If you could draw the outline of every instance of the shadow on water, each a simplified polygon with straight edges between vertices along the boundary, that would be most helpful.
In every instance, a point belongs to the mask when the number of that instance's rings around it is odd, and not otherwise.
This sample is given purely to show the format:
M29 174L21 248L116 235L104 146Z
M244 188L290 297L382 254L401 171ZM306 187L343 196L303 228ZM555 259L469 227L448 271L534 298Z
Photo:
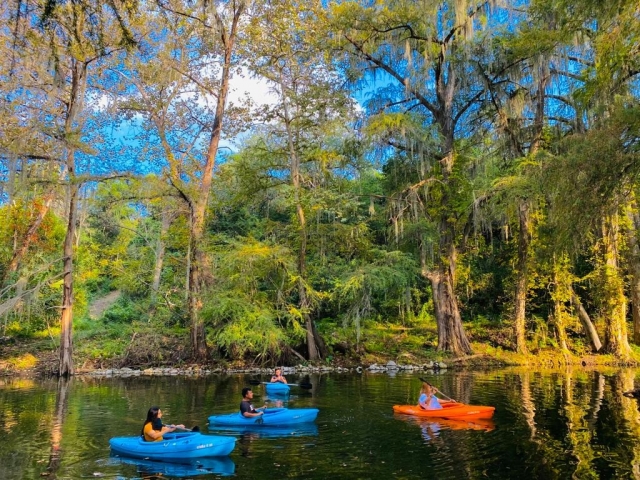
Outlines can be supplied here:
M246 425L242 426L209 426L209 430L213 433L219 435L249 435L253 438L281 438L305 436L318 436L318 426L314 423L302 423L302 424L283 426Z
M204 458L194 461L182 463L170 462L162 462L122 457L111 457L108 461L104 463L105 466L132 465L137 468L137 472L147 479L165 478L169 477L178 478L187 478L205 475L212 475L229 476L235 474L235 463L228 457L220 457Z

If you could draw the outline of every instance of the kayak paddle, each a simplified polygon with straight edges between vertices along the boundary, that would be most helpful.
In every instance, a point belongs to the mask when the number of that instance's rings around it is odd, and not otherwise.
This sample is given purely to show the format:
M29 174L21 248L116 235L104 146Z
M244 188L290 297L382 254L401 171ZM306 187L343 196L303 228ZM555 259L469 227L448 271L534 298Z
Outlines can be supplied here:
M442 392L429 382L425 379L421 377L419 377L420 380L428 385L433 388L436 388L437 392L439 393L444 397L449 400L457 403L457 401L448 396Z
M313 385L310 383L302 382L304 383L288 383L284 385L293 386L297 386L304 389L312 389ZM249 380L249 384L254 385L258 385L262 384L267 385L274 383L282 383L280 382L262 382L258 380Z
M188 428L183 428L173 425L166 425L169 427L173 427L178 430L190 432L200 432L199 426L197 426L197 425L190 429Z

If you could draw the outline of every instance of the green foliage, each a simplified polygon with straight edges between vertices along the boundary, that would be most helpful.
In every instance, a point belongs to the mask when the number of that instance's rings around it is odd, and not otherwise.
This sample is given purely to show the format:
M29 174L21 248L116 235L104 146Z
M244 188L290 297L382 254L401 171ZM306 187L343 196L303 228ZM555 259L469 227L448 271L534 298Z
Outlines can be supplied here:
M410 288L415 280L415 272L417 268L411 256L398 252L387 252L380 250L373 250L368 253L368 262L360 266L352 265L347 276L336 281L333 292L336 300L344 311L344 323L352 322L356 330L356 342L360 343L361 327L361 321L371 318L376 309L376 304L380 309L380 301L386 297L394 299L399 308L408 307L402 304L405 299L405 291Z
M221 131L238 142L231 155L218 155L202 238L197 244L207 339L224 360L249 359L264 363L280 361L306 343L305 319L313 318L335 361L341 354L356 359L432 353L438 335L429 274L451 271L457 302L468 333L496 356L513 347L514 299L525 269L527 342L533 351L557 347L554 314L567 329L569 346L576 354L589 350L570 299L576 290L601 332L623 318L638 262L634 248L635 226L622 216L636 212L640 166L640 113L637 84L639 70L637 1L533 0L523 8L506 10L500 1L474 11L460 1L338 2L325 7L285 2L256 5L233 58L267 81L276 97L267 105L231 105ZM70 148L77 152L78 177L68 181L83 182L74 255L74 320L79 350L96 359L128 354L129 339L137 332L183 340L188 319L187 276L194 248L190 241L203 167L214 112L206 104L218 87L219 71L212 38L190 24L192 17L170 18L157 13L154 6L129 2L124 10L102 9L100 25L79 26L84 3L45 2L41 28L21 28L6 16L0 19L5 32L15 32L10 54L3 55L0 111L3 203L0 207L0 273L4 273L42 210L48 208L17 268L5 277L0 292L5 311L0 327L7 337L48 337L57 327L62 292L61 253L67 222L60 206L66 203L67 185L60 182L59 161ZM69 126L63 121L72 65L98 57L89 63L90 86L80 103L101 107L82 110ZM116 288L123 296L98 322L86 317L89 304ZM83 176L98 170L131 171L133 154L144 174L95 184ZM141 49L108 54L107 45L131 46L134 38L145 39ZM180 6L195 17L201 3ZM529 225L520 224L522 208L527 207ZM135 140L120 138L122 129Z
M610 117L603 121L601 125L585 134L569 136L560 143L556 154L547 158L545 162L544 181L548 188L547 194L551 204L551 222L556 231L555 239L567 247L578 248L590 239L588 234L598 229L603 217L614 213L624 205L632 188L632 184L640 171L640 149L637 142L640 137L640 107L634 104L628 105L622 103L612 110Z
M141 317L142 313L140 306L133 303L128 299L123 298L116 303L103 313L102 321L106 323L117 324L129 324Z
M280 328L272 310L268 306L262 308L254 303L238 297L226 297L217 296L214 307L206 310L203 315L215 325L221 325L218 329L213 329L216 333L210 335L210 340L221 348L225 349L232 358L246 358L252 355L255 360L268 361L276 360L281 354L287 339L285 332Z

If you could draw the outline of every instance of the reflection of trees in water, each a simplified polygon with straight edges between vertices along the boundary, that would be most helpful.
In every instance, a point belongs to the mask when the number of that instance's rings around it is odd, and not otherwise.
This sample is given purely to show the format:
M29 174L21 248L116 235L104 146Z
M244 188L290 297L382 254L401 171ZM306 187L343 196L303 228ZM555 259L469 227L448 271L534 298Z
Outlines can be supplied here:
M451 383L447 382L440 390L442 390L444 394L463 403L471 403L471 396L474 392L475 376L467 373L459 375L456 375Z
M522 398L523 414L530 431L530 439L534 440L536 436L536 430L535 414L536 408L531 395L530 376L529 372L524 372L520 377L521 394Z
M424 439L423 449L433 449L445 465L454 465L462 477L479 478L478 472L488 471L491 478L509 478L515 466L527 468L522 478L566 479L615 478L640 478L640 415L637 401L622 396L622 392L633 389L634 372L609 370L606 374L573 370L536 373L524 368L483 373L474 372L420 373L449 396L472 403L496 406L496 432L460 432L446 425L425 424L413 429L417 441ZM117 392L123 416L128 415L128 409L140 391L151 391L163 405L184 411L212 411L229 408L229 391L233 392L233 409L240 402L240 389L247 384L247 378L231 376L201 381L165 379L130 379L118 381L119 390L109 390L108 400ZM407 398L411 404L417 400L418 380L385 382L383 377L367 382L356 376L345 379L353 393L349 406L367 409L379 390L381 398L386 399L392 389L396 398ZM51 454L48 471L54 476L60 464L60 444L67 399L67 386L62 379L58 384L54 420L51 431ZM317 395L323 397L342 394L341 384L328 375L314 375L308 380L315 385L313 391L299 391L299 397ZM247 433L239 436L237 449L244 458L259 458L263 452L255 441L260 434ZM505 458L504 454L491 456L495 449L495 435L512 435L514 444L505 449L523 460ZM80 381L98 385L105 380ZM73 413L80 400L74 395ZM145 478L157 478L149 473Z
M240 435L240 436L237 442L237 446L239 447L242 456L248 458L252 458L251 445L253 441L259 438L259 434L251 432L247 432Z
M57 385L55 408L53 419L53 423L51 431L51 449L49 457L49 462L45 473L41 474L51 478L55 478L60 465L62 452L61 453L62 430L66 414L68 401L67 396L70 381L65 377L59 377Z
M419 385L418 376L425 376L450 396L475 403L496 406L495 431L459 431L446 425L434 428L429 424L412 423L409 429L400 426L389 434L405 435L425 456L437 458L443 469L453 468L455 478L514 478L515 468L523 469L521 478L568 479L615 478L640 478L640 415L638 402L621 394L633 388L635 370L606 369L604 373L580 369L546 372L514 369L485 372L448 372L444 374L421 373L387 382L385 377L368 377L319 375L309 379L314 385L314 392L299 392L300 398L317 394L324 400L341 397L350 410L358 408L389 412L390 399L416 401ZM4 406L0 419L10 436L5 449L11 454L2 468L24 469L24 479L44 472L50 478L82 470L91 475L86 466L73 466L68 462L73 449L74 458L88 458L96 455L96 448L104 449L108 438L115 432L137 434L140 429L142 410L139 400L142 394L156 398L178 420L202 422L206 414L235 410L246 379L238 376L199 379L141 378L111 380L80 377L72 379L73 384L56 379L46 384L46 406L42 406L42 395L16 395L18 389L33 389L33 382L24 385L3 379L12 389L0 390ZM255 462L265 455L264 433L239 435L236 453ZM39 446L38 464L21 453L20 446L10 444L17 436ZM86 441L88 431L91 438L104 439L98 447ZM144 478L158 478L147 470ZM374 443L366 449L376 453ZM101 414L101 405L108 405ZM103 421L96 421L99 412ZM327 428L322 434L331 435Z
M563 412L566 422L567 433L566 437L567 445L567 454L573 456L575 467L573 478L583 479L600 478L594 468L594 460L596 456L592 444L594 429L590 426L596 423L598 410L590 407L598 404L597 396L604 392L592 386L599 384L600 373L594 372L586 374L582 373L579 378L575 378L573 369L567 369L564 377L563 394ZM594 399L594 390L596 395Z
M166 478L162 473L156 473L150 474L152 473L139 472L141 475L141 479L146 480L160 480Z
M513 437L517 458L524 459L520 462L502 455L495 458L484 458L485 466L479 467L476 452L484 449L485 436L474 433L460 435L448 432L447 426L435 429L429 424L423 424L421 432L425 443L436 448L438 457L455 465L460 474L474 479L479 468L491 472L490 478L512 478L514 465L522 469L522 478L567 479L640 478L640 403L621 394L634 388L635 371L608 369L606 373L569 368L563 371L535 372L522 368L504 370L473 374L465 373L433 378L433 383L448 394L462 400L471 399L474 404L496 405L496 428ZM489 440L485 449L490 452L493 444Z
M517 379L518 388L512 390L509 385L513 381L510 374L503 372L507 398L517 412L516 425L521 420L531 434L528 442L522 441L522 448L526 453L529 478L557 479L640 478L640 415L636 401L621 396L623 392L633 387L634 372L623 370L607 376L597 371L585 372L568 368L565 372L539 373L516 370L513 376Z
M618 384L617 395L621 405L620 411L621 411L627 428L634 441L630 442L631 450L629 453L633 476L636 479L640 478L640 413L639 411L640 405L636 399L623 396L621 393L634 389L635 370L623 370L618 373L615 378Z

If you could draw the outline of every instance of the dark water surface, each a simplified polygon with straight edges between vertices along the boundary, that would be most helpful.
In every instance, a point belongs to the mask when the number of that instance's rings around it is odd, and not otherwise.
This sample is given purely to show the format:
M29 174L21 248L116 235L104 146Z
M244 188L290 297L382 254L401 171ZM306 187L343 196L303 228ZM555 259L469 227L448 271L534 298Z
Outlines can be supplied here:
M206 460L199 466L137 461L110 457L108 440L113 436L137 435L150 405L158 405L163 409L165 423L197 424L205 434L207 416L236 410L249 377L237 376L186 377L76 378L65 384L54 380L0 379L0 426L4 434L0 446L0 479L79 478L136 479L141 478L217 478L225 474L237 479L266 479L289 478L312 479L543 479L640 478L640 415L637 402L621 395L634 386L635 370L567 371L544 372L517 369L482 372L421 373L451 397L470 403L497 407L493 420L468 423L427 421L393 414L392 405L416 402L420 385L418 375L361 374L290 377L288 381L309 380L315 387L310 391L293 388L288 407L317 407L321 411L315 424L298 429L225 432L240 439L229 457ZM267 397L261 387L254 387L256 407Z

